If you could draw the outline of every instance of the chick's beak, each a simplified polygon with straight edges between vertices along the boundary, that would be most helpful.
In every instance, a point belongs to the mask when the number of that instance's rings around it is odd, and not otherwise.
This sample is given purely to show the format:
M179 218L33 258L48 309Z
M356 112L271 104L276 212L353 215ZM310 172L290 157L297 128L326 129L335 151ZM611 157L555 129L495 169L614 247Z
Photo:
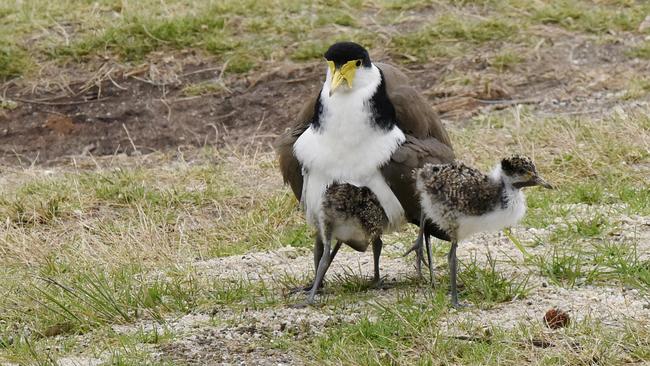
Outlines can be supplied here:
M534 179L534 184L548 189L554 189L553 185L552 185L546 181L542 178L538 176L537 175Z

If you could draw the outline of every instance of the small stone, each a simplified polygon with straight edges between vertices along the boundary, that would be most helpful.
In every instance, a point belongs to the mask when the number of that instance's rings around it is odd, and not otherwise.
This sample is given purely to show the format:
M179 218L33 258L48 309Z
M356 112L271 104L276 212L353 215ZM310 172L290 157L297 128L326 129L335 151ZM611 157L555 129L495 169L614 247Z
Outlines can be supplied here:
M552 308L546 312L543 319L546 326L551 329L557 329L562 328L568 326L570 319L569 315L565 312L561 310L556 308Z

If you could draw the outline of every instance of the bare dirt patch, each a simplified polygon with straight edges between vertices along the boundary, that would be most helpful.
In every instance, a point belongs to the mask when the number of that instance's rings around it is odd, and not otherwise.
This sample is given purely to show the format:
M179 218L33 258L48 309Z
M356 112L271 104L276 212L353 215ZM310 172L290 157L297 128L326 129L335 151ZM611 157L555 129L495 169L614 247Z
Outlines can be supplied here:
M224 66L207 58L181 52L174 56L160 57L147 64L131 67L105 63L96 72L72 76L74 70L57 71L67 75L65 83L42 80L30 84L10 83L4 87L5 98L18 104L12 110L0 110L0 159L6 162L41 163L76 155L102 155L143 153L192 146L251 143L268 147L273 138L291 124L301 105L302 96L317 92L322 78L322 68L319 62L306 64L285 63L273 64L246 77L232 76L224 77L221 71ZM650 73L650 64L627 56L626 50L639 41L638 37L604 43L594 37L571 34L541 26L536 31L541 40L534 47L518 45L508 51L522 58L520 62L502 69L495 66L492 60L498 52L493 44L482 46L462 57L420 65L402 65L406 72L448 123L456 123L481 112L509 107L516 104L526 104L543 114L597 114L607 111L624 99L633 80ZM372 55L379 61L395 62L389 53L377 48ZM647 105L647 95L630 103Z
M258 80L230 79L224 89L202 95L187 95L187 85L206 83L220 85L220 66L201 61L183 61L165 63L154 70L152 64L140 70L114 70L104 74L98 82L89 86L81 82L71 83L67 91L33 93L25 89L10 85L5 92L8 99L18 102L18 107L0 115L2 126L0 130L0 157L6 161L47 162L61 157L90 154L99 155L146 153L158 150L172 149L185 145L196 146L257 141L267 143L292 120L291 116L300 106L295 103L299 96L315 89L317 78L312 65L285 65L280 72L275 71L262 75Z

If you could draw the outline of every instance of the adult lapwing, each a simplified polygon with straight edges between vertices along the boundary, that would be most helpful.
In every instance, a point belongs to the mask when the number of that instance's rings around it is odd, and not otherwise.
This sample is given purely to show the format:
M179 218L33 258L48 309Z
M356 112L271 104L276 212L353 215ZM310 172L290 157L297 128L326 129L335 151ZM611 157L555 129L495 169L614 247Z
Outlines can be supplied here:
M322 208L322 198L328 186L334 182L347 183L360 187L368 187L376 197L388 219L388 230L399 226L403 216L409 222L419 225L421 209L412 172L426 163L449 163L455 159L450 140L435 112L411 84L405 75L392 65L372 63L366 48L351 42L341 42L331 46L325 54L326 65L325 80L320 91L304 98L302 111L295 119L295 125L277 139L275 144L284 181L290 185L295 195L303 204L308 222L315 226ZM433 224L427 224L423 233L447 240L447 235ZM317 270L323 251L323 243L317 240L314 251L314 262ZM380 249L374 252L376 258L381 253Z

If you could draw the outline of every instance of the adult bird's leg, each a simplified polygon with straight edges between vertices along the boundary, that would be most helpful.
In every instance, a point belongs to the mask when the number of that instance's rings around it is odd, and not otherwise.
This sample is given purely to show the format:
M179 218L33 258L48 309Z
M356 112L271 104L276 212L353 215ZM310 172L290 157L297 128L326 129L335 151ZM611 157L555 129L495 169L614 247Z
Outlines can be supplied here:
M318 270L320 260L323 254L323 244L322 240L319 234L316 239L314 250L314 273L316 274ZM290 293L293 294L301 292L307 292L312 290L313 284L313 280L304 286L299 286L290 290ZM342 241L338 241L332 250L329 260L330 263L328 265L332 262L340 248L342 244ZM322 289L322 283L321 286Z
M325 232L323 236L323 253L318 264L315 277L314 282L308 297L308 304L313 304L316 293L322 284L323 279L325 274L331 263L332 254L337 254L334 252L330 252L331 242L331 236L329 232ZM329 231L328 228L324 230ZM339 244L337 241L337 247ZM338 248L335 250L338 251Z
M378 237L372 242L373 251L374 273L374 277L372 283L372 287L376 288L381 286L382 282L381 277L380 279L379 261L382 249L383 243L380 237Z
M424 235L424 239L427 252L428 263L430 278L432 287L435 288L434 274L433 271L432 252L432 248L430 240L430 238L428 235Z
M450 272L451 298L452 306L459 307L458 299L457 286L457 256L456 258L457 241L452 239L451 248L448 256L448 260Z

